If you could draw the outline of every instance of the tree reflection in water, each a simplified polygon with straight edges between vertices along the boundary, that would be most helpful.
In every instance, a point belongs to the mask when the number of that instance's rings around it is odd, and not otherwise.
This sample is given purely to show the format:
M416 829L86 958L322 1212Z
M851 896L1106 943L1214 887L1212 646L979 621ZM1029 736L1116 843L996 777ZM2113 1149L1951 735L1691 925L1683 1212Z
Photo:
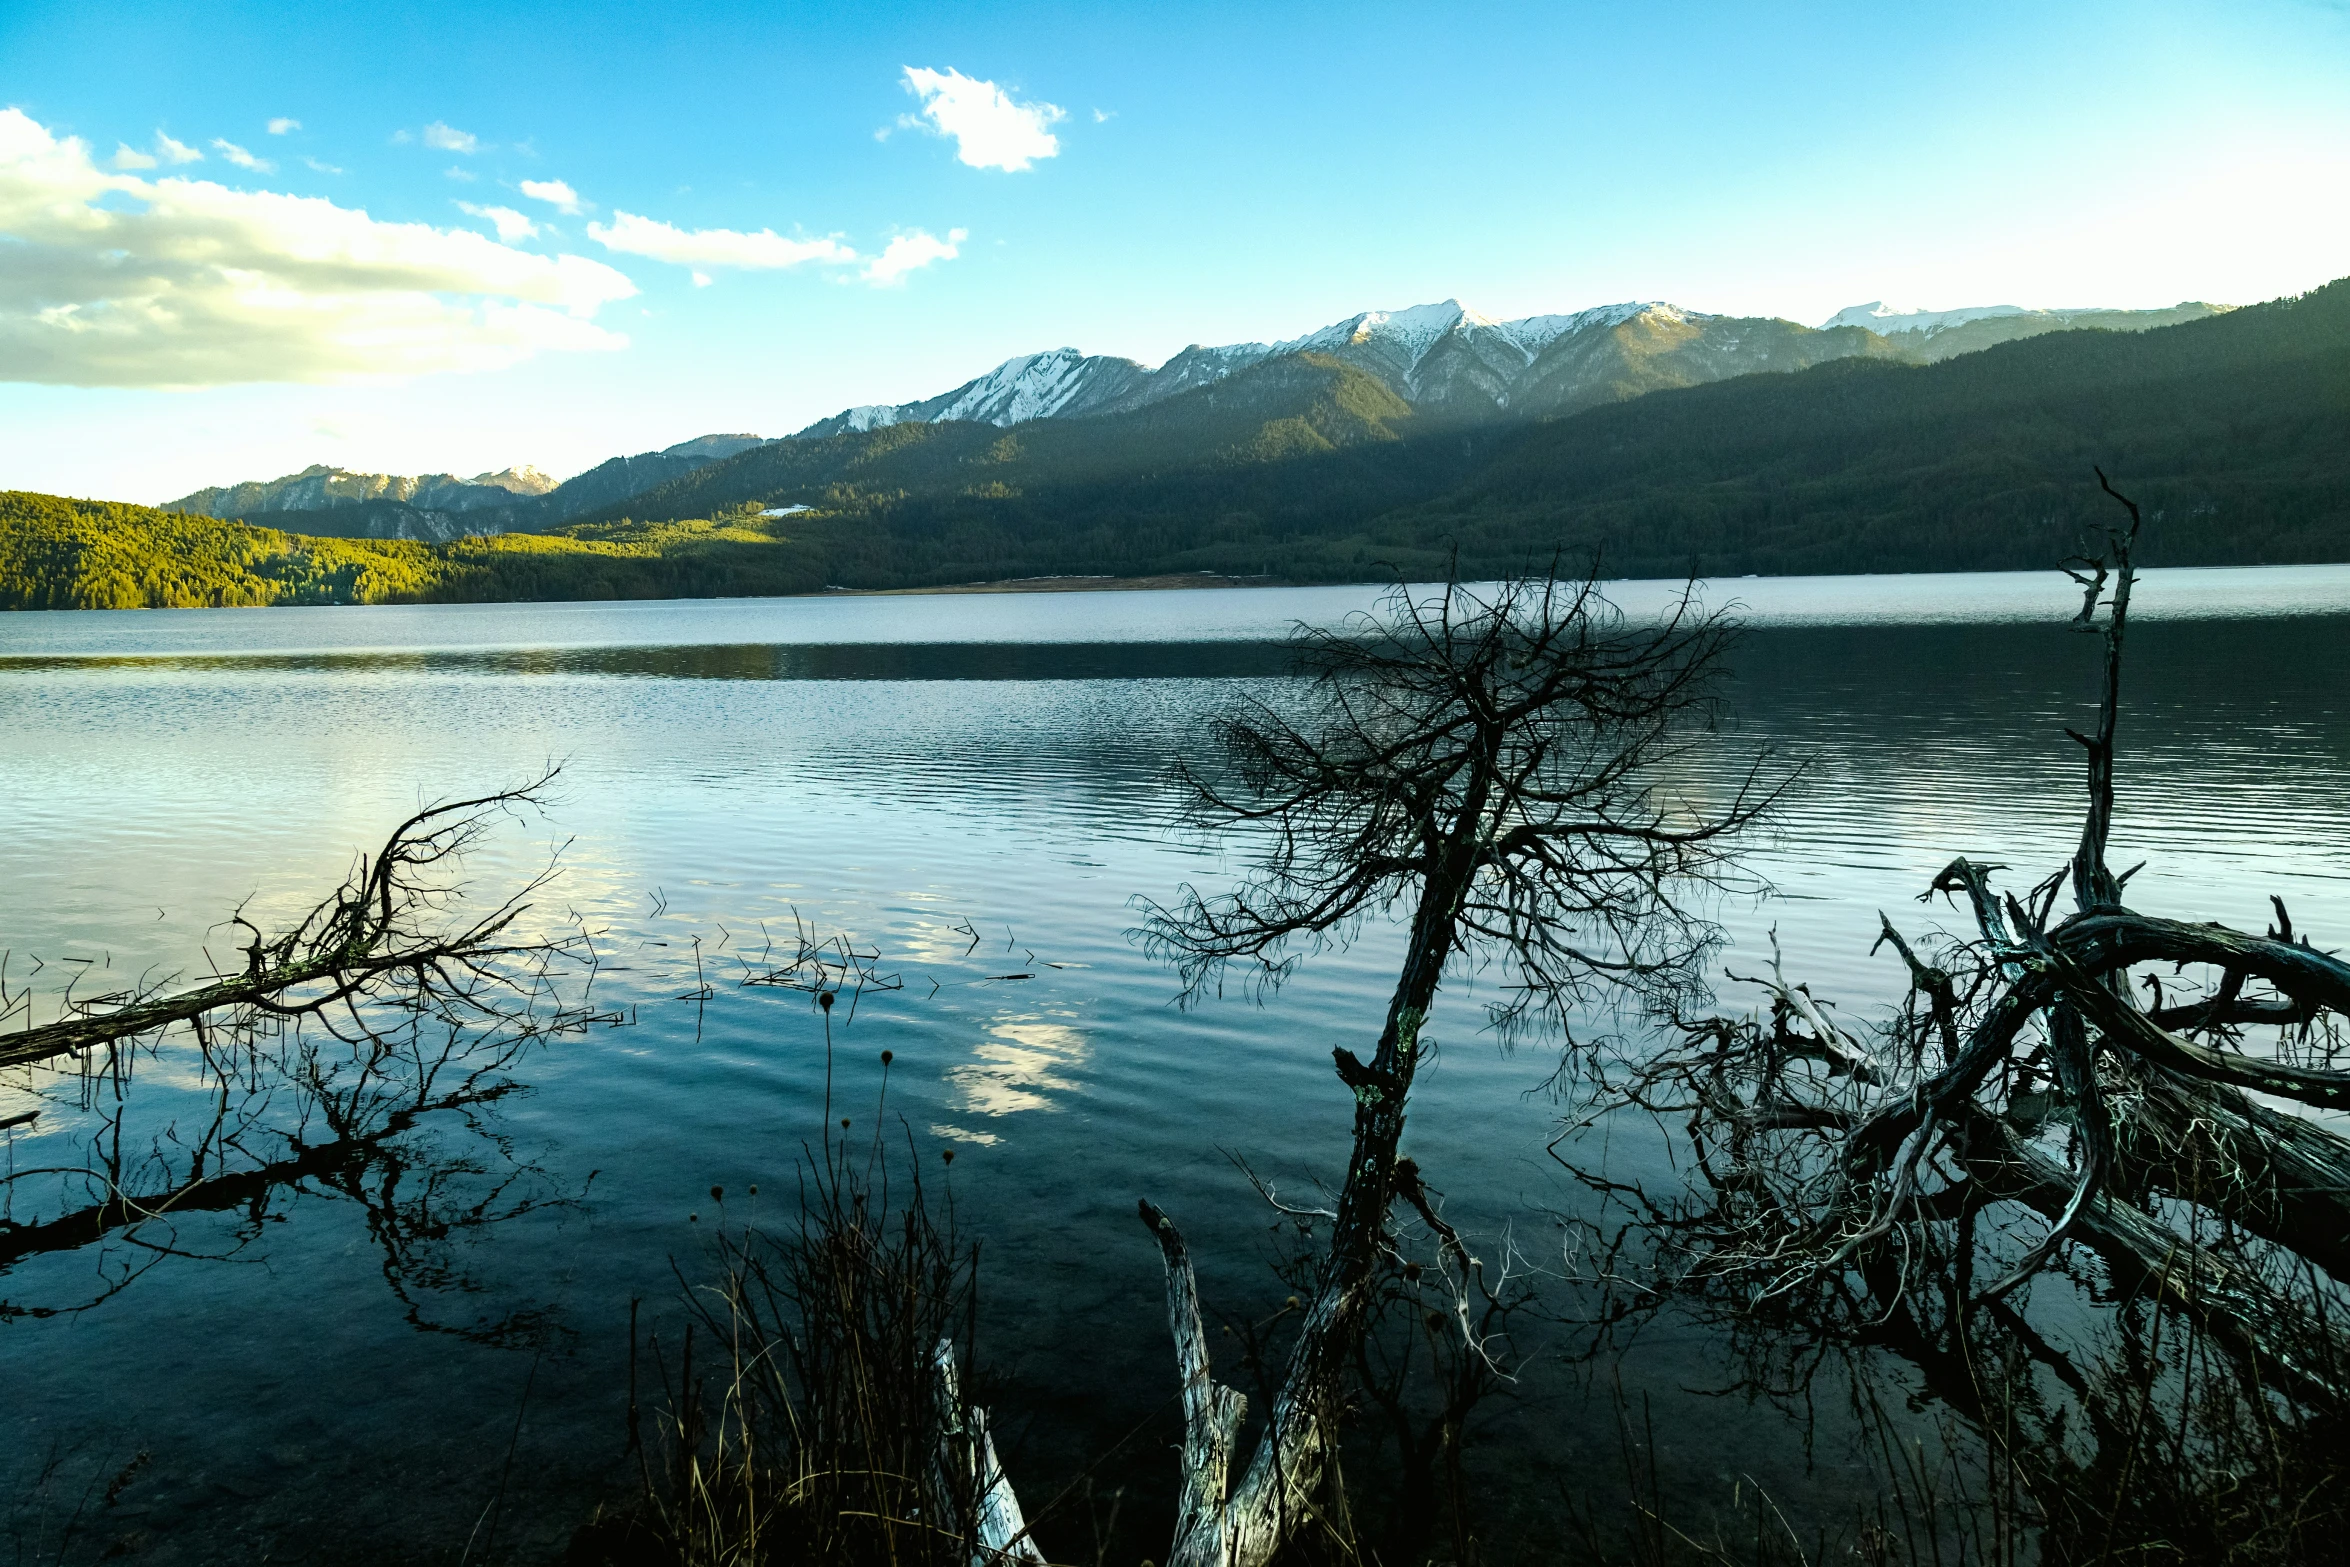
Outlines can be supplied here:
M25 1085L44 1108L9 1133L8 1164L0 1169L0 1289L34 1257L88 1251L96 1282L65 1295L46 1283L33 1294L0 1293L0 1320L83 1313L113 1298L168 1259L221 1262L261 1260L263 1238L297 1196L341 1197L357 1205L389 1286L411 1325L489 1343L530 1342L548 1325L531 1309L469 1320L449 1308L473 1293L461 1249L491 1227L545 1208L578 1204L586 1190L566 1191L516 1146L499 1121L503 1101L528 1089L512 1074L553 1031L440 1027L431 1038L413 1017L395 1030L343 1033L297 1022L269 1040L243 1037L228 1045L207 1029L189 1051L173 1043L110 1043L97 1060ZM25 1136L51 1117L71 1117L58 1133ZM566 1031L621 1018L570 1018Z

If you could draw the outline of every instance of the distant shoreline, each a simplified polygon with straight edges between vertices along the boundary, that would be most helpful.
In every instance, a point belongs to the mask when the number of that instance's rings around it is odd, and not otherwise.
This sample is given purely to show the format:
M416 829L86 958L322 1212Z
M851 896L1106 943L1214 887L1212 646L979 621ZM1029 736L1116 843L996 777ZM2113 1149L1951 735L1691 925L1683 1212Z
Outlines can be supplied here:
M953 585L887 589L827 588L818 595L823 597L1075 592L1090 591L1161 591L1209 588L1256 588L1294 585L1268 576L1227 576L1204 572L1122 577L1118 576L1056 575Z

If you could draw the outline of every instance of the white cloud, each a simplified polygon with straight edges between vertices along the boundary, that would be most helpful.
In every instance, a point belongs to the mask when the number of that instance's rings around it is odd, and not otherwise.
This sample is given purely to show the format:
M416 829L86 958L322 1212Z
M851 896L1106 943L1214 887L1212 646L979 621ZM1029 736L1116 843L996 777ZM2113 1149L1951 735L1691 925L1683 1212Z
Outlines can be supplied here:
M900 286L907 274L936 262L958 257L960 244L967 238L967 230L952 229L943 240L924 231L916 230L894 236L881 255L868 261L858 274L863 280L877 287Z
M562 180L538 181L524 180L519 183L519 190L527 197L550 204L568 215L579 215L583 209L583 204L574 189Z
M202 152L192 146L178 142L158 129L154 139L157 154L165 161L175 165L182 165L204 160Z
M245 148L221 138L215 138L211 145L233 165L253 171L265 173L274 172L275 165L271 162L257 157Z
M1092 110L1094 122L1098 124L1105 123L1116 116L1116 111L1106 111L1097 107Z
M267 121L267 130L270 135L281 136L302 128L299 120L287 117L277 117Z
M422 138L426 146L470 155L479 150L480 144L477 137L470 133L456 129L441 121L435 121L423 128Z
M810 262L845 264L857 261L857 253L836 238L794 239L767 230L751 233L719 229L688 231L642 216L616 211L612 225L589 223L587 233L608 249L683 265L770 269L788 268Z
M706 288L712 286L714 280L708 273L696 270L691 273L691 281L696 288Z
M502 206L481 206L460 200L457 207L471 215L489 220L494 226L501 242L510 243L535 237L539 232L539 226L525 215L513 209Z
M340 175L347 172L340 167L329 164L313 157L305 156L302 161L311 169L322 174L335 175Z
M1034 160L1057 156L1059 143L1046 127L1066 117L1063 109L1045 102L1021 103L993 82L968 78L952 68L944 72L906 66L902 84L921 100L921 116L936 133L956 139L960 161L972 167L1018 171L1028 169Z
M157 158L131 148L126 144L119 144L111 162L115 168L126 170L152 168L157 166Z
M479 178L475 173L460 166L453 165L444 170L444 177L453 180L466 183L476 182Z
M602 306L636 292L627 278L603 263L572 255L547 257L516 250L475 232L384 222L321 198L238 190L185 176L153 179L101 170L78 138L59 138L17 109L0 110L0 230L10 261L0 272L0 380L64 385L185 387L266 381L320 382L400 378L428 372L501 368L546 350L619 349L627 340L592 320Z

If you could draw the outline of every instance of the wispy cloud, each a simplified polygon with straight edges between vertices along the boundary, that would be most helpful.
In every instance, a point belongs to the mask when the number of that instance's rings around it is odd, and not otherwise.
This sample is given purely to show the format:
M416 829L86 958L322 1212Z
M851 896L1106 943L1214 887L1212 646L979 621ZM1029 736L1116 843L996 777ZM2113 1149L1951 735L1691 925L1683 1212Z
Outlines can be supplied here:
M552 205L565 214L577 216L581 213L584 205L575 190L560 179L547 181L522 180L518 187L524 196Z
M210 145L232 164L251 171L265 173L274 172L275 165L268 160L259 158L243 147L221 138L215 138Z
M159 130L155 133L154 144L157 154L163 161L176 165L183 165L203 160L203 153L194 147L177 141Z
M269 135L282 136L301 128L301 121L288 117L277 117L269 120L266 127Z
M479 177L473 172L457 165L453 165L444 170L444 177L456 181L468 183L475 182Z
M482 206L460 200L456 205L468 214L491 221L501 242L511 243L536 237L540 227L527 216L513 209L502 206Z
M1107 111L1097 107L1091 111L1095 124L1105 123L1116 116L1116 111Z
M1063 108L1040 101L1021 104L994 82L966 77L960 71L905 67L902 84L920 100L920 117L933 132L956 140L960 162L973 167L1017 171L1028 169L1035 160L1056 157L1060 143L1047 127L1067 117Z
M950 231L943 240L922 230L913 230L893 237L880 255L869 260L858 274L862 280L877 287L900 286L908 274L937 262L958 257L960 244L967 238L967 230L957 228Z
M428 147L470 155L480 150L480 142L475 135L455 128L441 121L436 121L425 126L421 137Z
M857 252L832 236L809 239L784 237L766 229L753 233L719 229L689 231L646 217L616 210L612 224L589 223L587 233L610 250L687 266L718 266L762 270L790 268L812 262L840 266L858 261Z
M0 230L23 250L0 274L0 380L86 386L199 386L268 381L308 382L395 378L431 372L501 368L543 351L613 349L627 342L592 319L603 306L636 292L624 274L596 260L519 251L478 232L379 221L321 198L242 190L186 176L152 179L100 169L80 139L56 136L18 109L0 109Z
M119 143L112 159L113 166L118 169L126 170L149 169L157 166L157 158L132 148L126 144Z
M314 157L305 156L302 161L310 168L319 173L338 176L347 172L342 168L322 161Z

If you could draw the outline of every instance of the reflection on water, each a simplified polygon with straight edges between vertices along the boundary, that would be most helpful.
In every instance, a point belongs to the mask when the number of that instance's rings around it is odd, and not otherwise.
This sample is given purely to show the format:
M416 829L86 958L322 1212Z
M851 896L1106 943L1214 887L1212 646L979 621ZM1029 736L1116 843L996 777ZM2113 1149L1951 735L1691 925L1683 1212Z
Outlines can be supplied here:
M0 1326L10 1444L0 1484L53 1449L157 1456L125 1492L158 1560L205 1560L234 1537L298 1555L357 1530L461 1543L512 1447L536 1494L496 1555L550 1555L619 1456L629 1301L658 1316L724 1188L730 1223L773 1205L830 1089L839 1114L957 1140L956 1201L987 1245L985 1342L1005 1373L1023 1483L1049 1493L1172 1393L1154 1249L1132 1217L1143 1194L1183 1217L1211 1300L1238 1314L1266 1301L1262 1206L1220 1152L1238 1153L1290 1191L1337 1172L1349 1118L1327 1052L1377 1029L1392 934L1311 961L1273 1005L1172 1009L1173 982L1128 945L1129 901L1229 870L1174 834L1169 765L1236 694L1283 690L1266 641L1292 618L1366 606L1369 592L1183 594L8 617L0 622L0 933L11 985L79 958L91 991L202 963L239 898L258 920L307 904L420 798L481 792L563 757L564 905L603 933L601 995L638 1024L560 1040L506 1070L510 1092L436 1110L363 1152L293 1097L214 1133L219 1083L175 1043L114 1086L56 1075L0 1081L8 1168L63 1167L12 1192L0 1249L0 1297L72 1305L138 1268L98 1309ZM1770 623L1741 646L1730 757L1763 742L1805 762L1804 780L1759 864L1776 897L1721 913L1748 944L1776 925L1794 971L1859 1014L1899 993L1874 928L1961 851L2037 873L2062 861L2078 825L2077 726L2092 691L2089 644L2062 631L2068 588L2049 576L1725 584ZM2349 600L2350 572L2163 575L2132 648L2116 857L2153 861L2131 887L2148 911L2257 925L2278 889L2322 945L2350 933L2350 746L2337 615L2244 615ZM1548 1235L1542 1210L1579 1200L1544 1172L1546 1060L1492 1049L1465 999L1433 1020L1445 1052L1418 1092L1413 1149L1464 1225ZM1779 1414L1691 1393L1721 1378L1721 1340L1687 1323L1636 1344L1620 1368L1693 1486L1749 1474L1792 1507L1837 1499ZM827 1069L820 1018L803 996L738 983L794 913L878 947L906 989L863 998ZM1497 1433L1528 1487L1614 1470L1613 1422L1536 1375ZM486 846L473 875L493 889L536 869L550 835L521 829ZM117 1201L174 1213L167 1230L123 1207L74 1221L100 1240L45 1248L17 1237Z
M1088 1049L1083 1031L1072 1023L1050 1021L1034 1015L1007 1017L990 1024L968 1063L951 1069L945 1076L952 1089L947 1101L949 1108L967 1115L995 1117L1061 1108L1055 1096L1079 1092L1083 1083L1073 1074L1085 1065ZM961 1139L991 1143L999 1140L992 1134L941 1125L933 1130Z

